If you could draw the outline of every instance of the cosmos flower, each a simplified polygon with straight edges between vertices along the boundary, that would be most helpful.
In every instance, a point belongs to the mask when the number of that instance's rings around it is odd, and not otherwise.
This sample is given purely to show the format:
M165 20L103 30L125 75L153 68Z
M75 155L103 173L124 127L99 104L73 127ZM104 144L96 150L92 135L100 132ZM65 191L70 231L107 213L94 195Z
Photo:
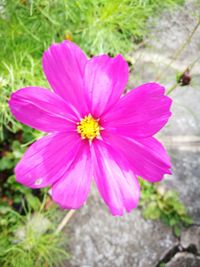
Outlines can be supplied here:
M139 201L140 191L138 180L138 175L151 182L156 182L162 180L164 174L170 174L170 160L162 144L153 137L167 122L171 114L170 109L171 99L164 95L165 89L157 83L148 83L140 86L123 95L123 92L128 80L128 65L121 55L112 58L106 55L101 55L88 59L78 46L68 40L58 44L53 44L43 55L43 69L52 91L33 86L20 89L12 94L9 103L12 112L16 119L25 124L48 134L31 145L15 168L16 178L19 183L31 188L41 188L51 186L53 200L63 208L70 209L78 209L84 204L89 193L93 179L100 194L113 215L122 215L136 207Z

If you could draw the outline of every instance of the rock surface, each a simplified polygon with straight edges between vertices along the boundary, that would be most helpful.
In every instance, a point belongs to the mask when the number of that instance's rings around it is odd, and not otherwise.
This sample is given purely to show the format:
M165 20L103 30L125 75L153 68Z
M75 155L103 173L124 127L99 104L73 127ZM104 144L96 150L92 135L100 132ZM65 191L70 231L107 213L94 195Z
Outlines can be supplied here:
M94 267L126 266L149 267L155 266L158 260L162 258L166 250L169 250L177 241L175 237L171 234L171 229L158 222L145 221L141 216L140 211L136 210L122 217L113 217L109 214L104 205L101 201L97 193L94 190L87 203L74 217L69 230L71 238L69 242L72 254L72 258L69 266Z
M200 199L200 188L199 184L200 174L200 161L199 152L192 152L188 150L182 152L178 146L177 149L170 150L169 153L171 157L172 161L173 169L173 176L167 176L163 182L167 185L167 187L179 192L181 200L183 201L190 215L191 215L195 224L200 224L200 207L199 203Z
M198 226L193 226L188 229L182 232L180 241L181 245L184 249L187 249L191 247L191 249L196 250L196 254L199 254L200 256L200 227Z
M190 253L184 252L180 252L182 253L177 253L173 259L164 266L167 267L199 267L200 265L200 257L194 255Z

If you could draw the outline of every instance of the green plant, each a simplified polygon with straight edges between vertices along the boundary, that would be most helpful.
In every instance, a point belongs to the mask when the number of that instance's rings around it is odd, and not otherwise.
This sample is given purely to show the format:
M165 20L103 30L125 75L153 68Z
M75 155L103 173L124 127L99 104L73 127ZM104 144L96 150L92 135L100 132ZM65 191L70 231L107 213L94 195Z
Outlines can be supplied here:
M27 205L25 209L25 215L22 215L16 212L10 207L7 205L0 205L0 248L1 246L0 255L0 266L5 267L32 267L36 265L39 267L50 266L60 266L64 260L68 259L69 255L65 250L66 238L64 239L62 235L55 233L57 223L56 220L55 208L49 210L43 211L42 206L37 204L41 204L39 200L33 204L33 199L27 199Z
M22 147L19 141L15 140L11 145L11 150L9 151L4 151L3 156L0 160L0 171L3 171L7 169L11 169L15 166L18 161L22 156L25 150L25 147Z
M114 54L120 53L124 54L132 48L135 42L141 41L147 32L146 24L149 17L156 15L161 9L185 2L181 0L169 0L165 1L153 0L117 0L113 1L103 0L80 0L78 1L66 1L66 10L68 25L67 29L72 35L75 41L79 43L85 51L86 51L90 54L109 53Z
M165 224L171 227L173 231L176 236L180 236L181 228L188 225L192 223L192 219L188 215L184 205L181 201L179 197L178 193L171 190L167 190L163 185L159 184L152 184L146 181L140 180L141 188L142 191L140 205L142 208L142 213L145 219L157 220L159 219Z
M0 195L3 199L9 201L7 202L12 202L12 205L19 205L21 201L22 197L26 197L31 194L32 190L22 186L16 182L13 173L13 169L24 153L27 148L27 144L32 143L34 139L39 137L38 132L28 129L28 127L23 127L23 131L17 132L14 136L14 134L7 133L7 137L0 145L1 156L0 159L0 170L1 174L0 187ZM1 205L1 198L0 203Z

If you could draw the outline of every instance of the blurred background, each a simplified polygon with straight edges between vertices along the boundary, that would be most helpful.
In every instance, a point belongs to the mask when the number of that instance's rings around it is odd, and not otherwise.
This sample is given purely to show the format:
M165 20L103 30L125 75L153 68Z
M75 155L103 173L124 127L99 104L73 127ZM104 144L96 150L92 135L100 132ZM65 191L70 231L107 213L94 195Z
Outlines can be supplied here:
M199 184L200 174L200 28L200 0L112 0L0 0L0 267L31 267L36 265L40 267L56 266L75 267L179 267L200 267L200 188ZM26 188L15 182L13 169L29 145L40 137L42 134L17 122L10 113L7 102L11 93L20 88L31 85L49 88L42 71L41 58L44 50L54 42L59 42L65 39L75 42L87 53L88 57L99 54L106 53L113 56L119 53L124 56L130 66L130 75L127 91L143 83L153 81L163 84L174 101L172 109L173 116L167 126L157 136L165 145L171 157L173 165L173 175L165 177L164 181L156 184L150 184L141 180L142 193L139 208L120 218L111 216L94 187L85 206L74 213L67 225L60 232L58 228L67 211L61 211L51 200L48 194L48 189L34 190Z

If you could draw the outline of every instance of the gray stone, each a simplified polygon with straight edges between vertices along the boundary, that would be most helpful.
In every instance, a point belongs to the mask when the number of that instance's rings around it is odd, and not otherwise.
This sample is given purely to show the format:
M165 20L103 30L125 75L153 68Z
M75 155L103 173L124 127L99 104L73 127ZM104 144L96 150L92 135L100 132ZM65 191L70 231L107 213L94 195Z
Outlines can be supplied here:
M199 152L192 152L188 150L184 151L180 150L181 145L175 150L170 150L169 152L172 162L173 176L167 176L163 182L167 187L179 192L180 197L189 213L192 217L194 222L198 224L200 221L200 204L199 206L200 194L199 178L200 170L200 161Z
M167 11L162 14L159 20L158 24L156 19L154 25L154 26L148 39L148 44L152 51L157 51L158 54L162 55L166 55L167 58L174 58L177 54L177 53L183 45L185 41L190 35L194 28L197 24L199 20L200 1L194 0L187 0L185 4L180 9L180 7L175 10ZM197 53L200 49L200 41L199 43L200 35L200 28L198 28L193 37L189 45L184 48L183 51L178 58L181 62L186 63L190 60L192 61L196 59L198 55Z
M200 257L194 255L190 253L184 252L180 252L182 253L177 253L171 260L171 261L166 264L165 267L199 267L200 265Z
M151 267L156 265L156 264L170 248L177 244L177 239L172 234L171 229L158 222L147 221L143 219L139 210L135 210L130 213L122 217L114 217L110 215L97 192L93 191L92 195L85 206L75 214L68 228L71 238L69 242L72 257L69 266L90 267L101 267L120 266L127 267L131 266L136 267Z
M189 247L194 246L196 250L197 253L200 254L200 226L193 226L186 230L181 233L181 237L180 241L181 245L184 249L188 249Z

